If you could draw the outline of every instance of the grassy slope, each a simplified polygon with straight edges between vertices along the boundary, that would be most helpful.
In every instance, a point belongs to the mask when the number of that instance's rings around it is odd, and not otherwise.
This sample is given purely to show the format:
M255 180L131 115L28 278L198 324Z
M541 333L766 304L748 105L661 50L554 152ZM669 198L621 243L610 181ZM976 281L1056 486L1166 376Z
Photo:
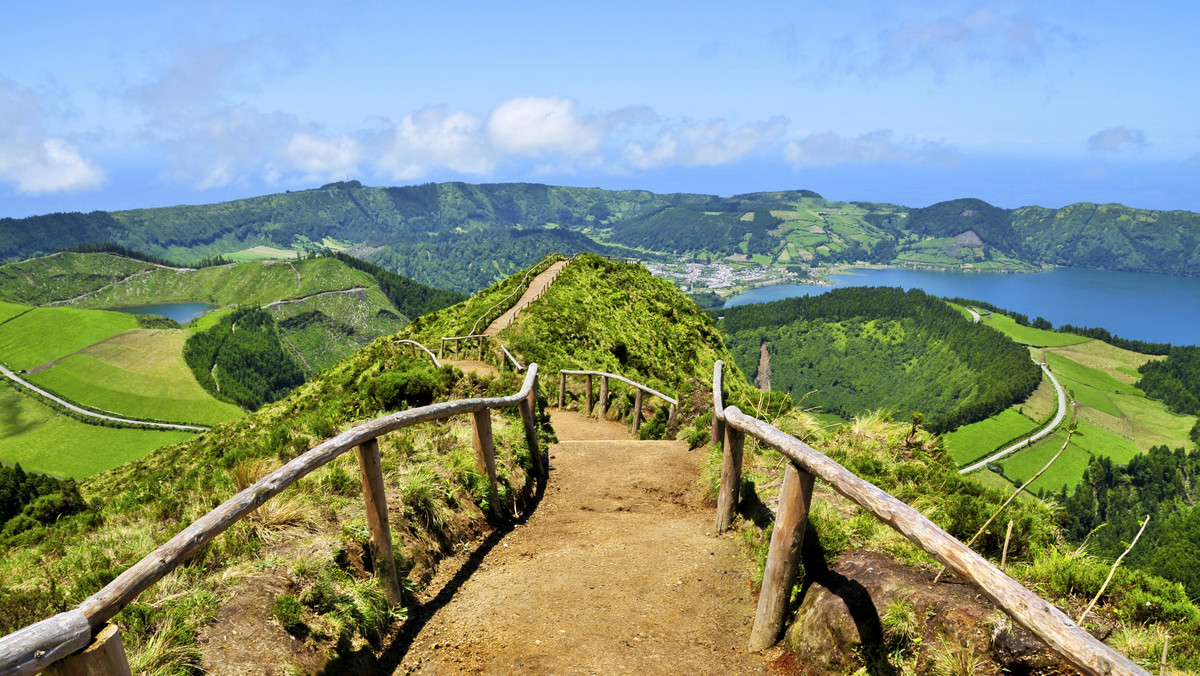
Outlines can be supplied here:
M0 460L7 464L20 463L24 469L80 479L108 470L143 456L159 447L178 443L195 436L186 432L140 430L103 427L84 423L55 411L29 396L18 392L5 382L0 382Z
M136 418L212 425L242 417L243 412L235 406L215 400L197 382L182 358L182 346L190 332L179 330L132 330L90 346L58 363L54 367L28 376L30 381L80 405Z
M996 313L990 313L982 317L982 322L987 325L1002 332L1016 342L1031 345L1056 347L1086 342L1091 339L1073 334L1043 330L1017 324L1015 320L1010 317Z
M12 370L30 369L126 331L139 328L135 316L126 313L68 308L36 308L0 325L0 359Z
M0 323L6 322L15 317L31 309L30 306L0 301Z
M36 305L56 300L73 298L98 289L135 274L156 268L153 264L107 253L92 253L86 254L63 252L44 257L27 260L0 266L0 298Z

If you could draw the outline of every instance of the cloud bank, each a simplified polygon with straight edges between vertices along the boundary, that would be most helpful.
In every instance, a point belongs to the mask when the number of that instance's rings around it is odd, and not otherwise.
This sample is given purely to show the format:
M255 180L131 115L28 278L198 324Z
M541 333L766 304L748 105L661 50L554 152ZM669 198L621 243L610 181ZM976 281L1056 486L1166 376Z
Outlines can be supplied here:
M37 95L0 79L0 182L14 182L21 194L40 194L96 188L104 183L105 174L93 161L82 156L78 148L64 138L48 134L43 125L44 113Z
M1130 128L1123 126L1118 126L1099 131L1088 139L1088 149L1095 152L1114 152L1136 151L1144 148L1148 145L1144 133L1140 130Z
M939 142L910 139L895 141L892 130L877 130L855 138L844 138L833 132L817 133L788 143L784 150L785 159L795 167L828 167L849 164L895 163L941 167L952 167L960 163L956 152Z

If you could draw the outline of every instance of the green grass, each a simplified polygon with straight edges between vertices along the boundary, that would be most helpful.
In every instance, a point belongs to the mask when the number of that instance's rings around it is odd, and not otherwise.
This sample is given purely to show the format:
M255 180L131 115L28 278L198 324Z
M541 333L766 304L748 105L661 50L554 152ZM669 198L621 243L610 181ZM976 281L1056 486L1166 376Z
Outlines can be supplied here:
M261 260L266 259L295 259L298 252L295 250L288 250L282 249L263 245L265 246L258 246L227 254L223 254L222 257L228 260L238 262L244 262Z
M35 309L0 325L0 360L13 370L30 369L128 330L138 328L136 317L126 313L57 307Z
M1005 443L1011 441L1024 434L1034 432L1037 423L1019 413L1013 408L1009 408L997 416L961 427L944 437L945 447L957 464L962 465L972 462L997 449Z
M0 323L5 322L31 309L29 306L0 301Z
M1020 343L1054 347L1072 345L1089 341L1089 338L1072 334L1054 332L1020 325L1010 317L996 313L992 313L981 320L984 324L1002 332L1013 340Z
M198 384L182 357L182 346L189 332L181 330L138 330L126 332L64 359L50 369L26 376L28 380L80 405L133 418L214 425L241 417L244 413L236 406L216 400Z
M1050 469L1031 485L1030 491L1044 490L1057 493L1064 485L1070 493L1079 482L1092 456L1108 456L1117 464L1127 464L1139 451L1132 442L1082 420L1078 422L1079 434L1073 437L1071 443L1063 454ZM1000 462L1008 477L1022 484L1042 468L1059 449L1066 437L1066 432L1060 429L1030 449L1021 451Z
M191 439L195 435L176 431L154 431L103 427L83 423L60 413L0 382L0 461L10 464L20 463L24 469L79 479L107 470L141 457L158 448Z
M1048 352L1047 356L1049 365L1052 371L1061 381L1066 380L1102 391L1123 394L1141 394L1141 392L1131 385L1120 381L1103 371L1083 365L1078 362L1053 352ZM1071 388L1070 384L1063 382L1064 387Z

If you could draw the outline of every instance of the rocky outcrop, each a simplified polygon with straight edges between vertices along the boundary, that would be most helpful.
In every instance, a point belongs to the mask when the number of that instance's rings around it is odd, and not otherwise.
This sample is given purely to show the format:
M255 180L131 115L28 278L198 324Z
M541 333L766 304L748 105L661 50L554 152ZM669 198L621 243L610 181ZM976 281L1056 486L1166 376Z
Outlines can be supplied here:
M934 662L950 660L966 665L968 673L1043 674L1067 674L1076 672L1004 615L972 587L955 581L932 584L932 575L919 573L879 552L858 551L842 554L834 568L814 571L811 562L806 562L809 583L796 617L785 638L807 674L822 674L852 671L864 662L883 669L877 673L900 673L902 660L917 673L931 673Z

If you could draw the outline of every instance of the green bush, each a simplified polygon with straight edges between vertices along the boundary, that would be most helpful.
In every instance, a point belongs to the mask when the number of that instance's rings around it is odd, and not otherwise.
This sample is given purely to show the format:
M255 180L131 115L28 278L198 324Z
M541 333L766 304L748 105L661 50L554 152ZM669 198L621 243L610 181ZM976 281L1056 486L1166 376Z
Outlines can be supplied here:
M276 598L273 605L273 615L280 623L283 628L290 633L298 633L307 628L302 619L303 607L299 599L289 594L283 594Z

